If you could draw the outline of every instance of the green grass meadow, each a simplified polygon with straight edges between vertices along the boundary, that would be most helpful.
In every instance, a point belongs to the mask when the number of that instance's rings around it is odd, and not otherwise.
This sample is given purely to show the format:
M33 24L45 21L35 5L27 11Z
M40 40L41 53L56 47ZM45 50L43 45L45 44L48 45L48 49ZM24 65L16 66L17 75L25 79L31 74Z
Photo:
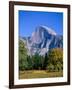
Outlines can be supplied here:
M45 78L58 77L63 77L63 71L51 72L46 71L48 70L28 70L26 71L20 71L19 74L19 79L26 79L39 78Z

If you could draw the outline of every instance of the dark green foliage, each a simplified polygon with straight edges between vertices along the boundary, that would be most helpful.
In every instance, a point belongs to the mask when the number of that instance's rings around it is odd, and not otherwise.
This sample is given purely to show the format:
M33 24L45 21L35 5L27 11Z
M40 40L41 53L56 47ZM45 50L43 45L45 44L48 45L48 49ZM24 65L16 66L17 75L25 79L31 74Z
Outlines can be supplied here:
M34 69L41 69L42 64L41 60L42 62L41 57L37 52L36 54L32 56L33 66Z
M27 56L28 68L28 70L31 70L33 67L32 61L30 56Z
M43 64L43 69L46 69L46 67L48 63L48 57L46 52Z

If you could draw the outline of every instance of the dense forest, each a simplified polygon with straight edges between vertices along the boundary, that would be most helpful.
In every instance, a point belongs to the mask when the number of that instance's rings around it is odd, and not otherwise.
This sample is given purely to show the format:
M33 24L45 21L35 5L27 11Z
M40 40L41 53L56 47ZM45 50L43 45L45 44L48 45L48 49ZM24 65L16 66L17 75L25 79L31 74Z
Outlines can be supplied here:
M42 56L37 53L36 54L32 56L28 56L27 53L27 49L25 47L24 41L23 43L20 39L19 41L19 69L20 71L29 70L47 70L51 72L52 71L62 71L63 69L63 49L61 48L54 48L49 50L48 53L45 54L45 56Z

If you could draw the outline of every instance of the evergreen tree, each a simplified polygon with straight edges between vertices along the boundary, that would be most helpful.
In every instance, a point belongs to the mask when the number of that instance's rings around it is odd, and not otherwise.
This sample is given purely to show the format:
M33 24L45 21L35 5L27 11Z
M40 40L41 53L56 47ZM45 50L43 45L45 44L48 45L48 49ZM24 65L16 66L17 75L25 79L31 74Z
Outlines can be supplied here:
M30 56L27 56L28 68L30 70L32 70L33 65L32 64L32 60Z
M43 64L43 69L46 69L46 67L48 63L48 57L46 52Z

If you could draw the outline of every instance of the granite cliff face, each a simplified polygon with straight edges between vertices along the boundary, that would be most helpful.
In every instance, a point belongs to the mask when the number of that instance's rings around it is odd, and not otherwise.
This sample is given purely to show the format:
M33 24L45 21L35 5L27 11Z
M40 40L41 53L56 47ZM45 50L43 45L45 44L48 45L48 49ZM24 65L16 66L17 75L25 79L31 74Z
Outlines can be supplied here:
M54 32L55 31L45 26L39 26L34 30L36 31L32 33L32 36L28 37L20 37L20 41L21 39L26 45L26 47L28 51L28 55L35 55L33 54L38 53L40 55L45 55L45 53L46 53L50 50L48 49L57 48L63 48L63 36L62 35L58 35Z

